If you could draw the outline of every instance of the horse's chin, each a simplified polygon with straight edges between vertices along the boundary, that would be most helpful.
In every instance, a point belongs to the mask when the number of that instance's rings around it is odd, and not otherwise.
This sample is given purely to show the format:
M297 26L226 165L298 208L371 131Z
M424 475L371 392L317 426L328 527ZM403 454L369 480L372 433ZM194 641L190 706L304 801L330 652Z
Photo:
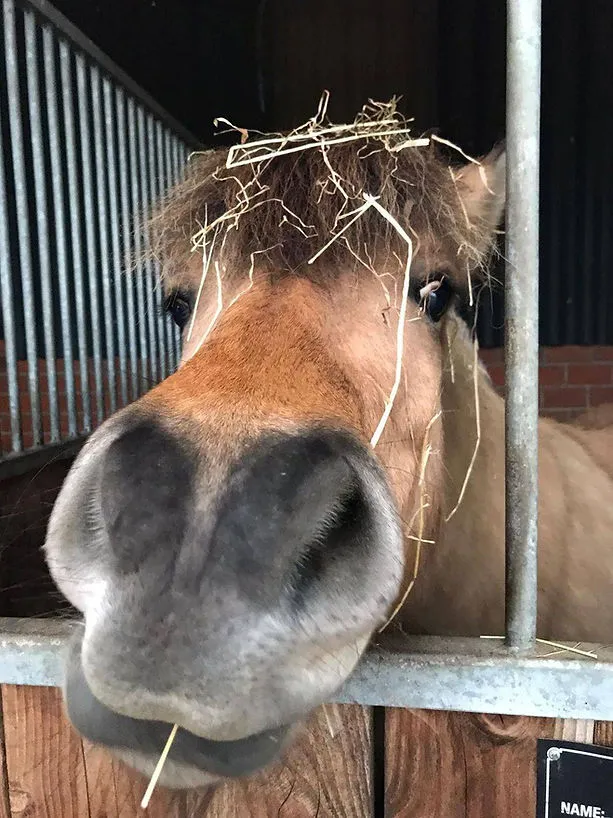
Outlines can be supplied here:
M205 787L227 778L239 778L255 773L277 760L296 732L296 725L286 725L229 741L218 741L205 738L179 726L158 782L163 786L176 789ZM115 712L99 700L92 692L83 672L80 661L70 661L67 668L64 695L69 720L80 733L94 743L106 747L112 754L145 776L151 777L173 726L165 722L133 718Z

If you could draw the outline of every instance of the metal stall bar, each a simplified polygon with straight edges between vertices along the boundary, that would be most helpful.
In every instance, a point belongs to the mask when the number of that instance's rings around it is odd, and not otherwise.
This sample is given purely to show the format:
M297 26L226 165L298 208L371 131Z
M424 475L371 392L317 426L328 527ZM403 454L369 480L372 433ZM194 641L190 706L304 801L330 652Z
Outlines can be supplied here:
M179 170L176 158L172 154L172 135L167 128L164 132L164 144L165 154L166 174L169 185L176 185L179 180ZM178 367L181 356L181 333L178 326L172 323L173 341L174 367Z
M584 645L584 649L599 655L598 661L571 658L562 652L554 657L510 655L504 647L477 639L443 639L435 637L404 637L397 642L373 647L334 697L334 701L369 706L381 706L540 717L610 720L613 716L613 649L609 646ZM83 624L54 620L0 619L0 683L45 686L61 686L66 650L73 632Z
M125 406L128 402L128 382L126 332L125 303L123 288L124 279L121 259L118 197L117 180L117 165L114 120L115 109L113 105L113 88L108 77L104 77L102 82L103 88L104 113L106 137L108 180L109 211L112 255L112 277L114 286L120 387L121 405Z
M159 265L155 260L152 271L156 317L159 356L158 369L161 381L168 376L167 361L166 326L168 322L163 310L163 299ZM146 114L147 147L147 163L149 171L149 204L148 209L156 205L164 190L162 178L158 175L158 166L156 153L155 122L151 114ZM149 234L144 238L149 243Z
M29 210L24 146L16 31L15 8L13 0L3 0L5 54L7 93L11 108L9 126L17 219L17 229L25 330L32 437L31 445L37 446L43 443L41 416L34 306L34 291Z
M33 11L25 10L24 15L24 24L26 69L34 183L38 249L38 259L40 274L42 317L49 410L49 443L58 443L61 435L60 427L56 365L55 334L53 318L53 294L52 285L46 174L45 151L42 130L42 112L37 41L37 25Z
M134 277L132 267L132 253L130 207L130 192L128 178L128 148L126 131L127 125L126 120L125 93L122 87L116 87L116 112L118 131L118 156L120 191L121 225L123 260L124 265L129 269L126 279L127 329L130 365L130 372L131 400L135 400L138 396L138 353L136 333L134 283Z
M157 172L160 193L171 188L171 180L168 175L164 159L163 127L161 122L158 120L155 127ZM176 367L174 348L174 324L169 316L164 316L165 347L167 358L167 364L170 372L174 371Z
M187 146L175 135L171 135L172 145L172 151L175 183L179 183L183 180L188 156ZM182 334L178 327L173 325L175 332L175 336L177 347L177 362L180 360L182 352Z
M138 165L138 153L135 102L133 98L128 98L127 112L128 116L128 135L130 170L130 186L133 226L140 213L140 195ZM139 393L143 394L148 388L148 364L145 307L144 284L142 275L136 274L136 297L137 307L134 319L137 323L138 331L140 358L140 378ZM137 226L134 232L134 246L135 258L139 260L142 258L143 247L141 231Z
M21 432L21 418L19 400L19 386L18 382L14 308L15 304L13 293L10 246L9 239L7 188L5 176L3 134L0 128L0 304L4 334L5 356L7 371L8 393L11 436L11 448L14 453L21 452L23 448Z
M171 150L176 179L179 181L181 177L181 170L183 163L182 151L180 143L176 137L172 136L171 139Z
M102 283L105 347L108 380L107 387L109 398L109 409L111 414L117 410L117 388L116 375L111 276L109 258L108 206L106 176L107 159L101 112L102 108L100 92L100 71L96 65L91 65L89 71L93 118L94 143L96 178L96 193L100 255L99 264Z
M137 107L137 125L139 156L140 188L141 196L138 223L137 229L142 232L142 239L145 250L145 260L141 274L145 281L147 330L149 350L150 376L153 384L158 380L158 358L154 298L153 291L154 285L152 264L147 245L147 237L144 230L144 225L150 202L150 197L145 126L145 113L141 105Z
M170 190L176 183L177 179L171 161L171 152L167 129L163 128L163 161L167 185ZM178 328L173 320L169 324L171 335L170 354L171 354L173 369L178 367L180 357L177 336Z
M175 169L175 173L177 182L182 180L186 172L187 165L191 152L186 144L173 136L173 161ZM175 326L176 335L175 333L178 352L178 357L180 360L181 354L182 336L179 328Z
M85 304L85 288L83 262L82 227L78 177L73 98L73 85L72 58L68 43L62 39L59 44L61 82L64 118L68 186L72 251L72 265L75 300L80 382L80 392L83 410L82 430L87 433L92 429L91 407Z
M89 311L92 346L94 379L96 399L96 421L99 425L104 417L104 404L100 312L98 285L98 270L94 208L95 201L91 150L92 146L89 110L89 92L87 80L87 67L85 58L78 52L75 56L76 66L78 107L81 153L81 163L83 182L83 199L86 247L86 259L89 301Z
M538 376L539 146L541 27L541 0L507 0L507 209L506 237L505 326L506 408L505 414L506 544L506 633L508 646L515 649L529 649L536 635L537 607Z
M53 29L48 25L43 25L43 53L49 138L49 147L51 166L51 178L55 228L57 269L62 336L62 343L69 438L77 436L77 418L71 323L71 301L64 193L64 177L62 163L63 148L60 133L57 92L56 57L56 38Z

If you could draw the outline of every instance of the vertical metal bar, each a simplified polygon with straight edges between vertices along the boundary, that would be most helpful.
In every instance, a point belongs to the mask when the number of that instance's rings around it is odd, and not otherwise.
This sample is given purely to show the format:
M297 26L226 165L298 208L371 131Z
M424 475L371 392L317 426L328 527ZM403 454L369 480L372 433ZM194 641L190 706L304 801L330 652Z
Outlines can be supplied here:
M175 135L171 135L171 149L173 166L174 170L175 182L179 181L181 177L181 162L179 144Z
M90 69L90 87L93 117L94 144L96 179L96 195L100 252L99 266L101 271L104 321L105 349L107 367L109 403L110 412L114 413L117 408L117 391L114 338L113 311L109 257L108 212L108 206L106 180L107 155L102 123L102 105L100 93L100 70L95 64Z
M109 77L103 77L104 112L106 131L109 206L111 231L112 261L112 275L114 286L117 327L117 339L119 366L121 403L125 406L128 402L127 352L125 318L125 305L123 291L123 266L121 260L119 221L120 214L118 202L117 177L117 169L114 122L113 89Z
M43 25L43 50L47 111L49 131L49 147L51 167L51 178L56 244L56 254L63 353L69 436L73 437L77 435L77 419L74 368L74 359L72 342L70 296L64 191L64 179L62 163L63 148L60 135L58 109L56 70L55 35L51 26Z
M83 411L83 431L89 432L92 428L87 342L86 321L81 212L77 167L77 157L73 100L73 80L70 49L66 40L61 40L59 45L62 93L64 118L68 187L72 248L72 264L77 326L77 341L79 358L80 388Z
M88 104L89 98L89 91L86 74L86 64L84 56L78 52L75 56L76 66L78 107L83 185L83 201L87 258L87 273L94 379L96 398L96 420L99 425L104 417L104 397L102 367L101 333L98 285L98 271L94 209L95 196L92 174L91 143L91 135Z
M537 598L538 382L538 319L539 141L541 10L540 0L507 0L507 194L506 253L507 263L505 289L506 305L505 352L507 395L505 423L506 431L506 620L507 643L513 648L527 649L536 636Z
M142 260L143 248L142 242L138 164L138 153L135 103L133 97L128 97L128 140L129 144L132 218L132 222L134 226L134 244L135 256L139 263L139 269ZM140 354L140 390L141 394L147 390L148 384L148 364L145 316L144 282L140 270L136 270L136 279L137 320Z
M183 179L184 170L186 161L185 150L177 136L173 134L171 138L172 140L174 175L174 183L177 184ZM175 335L177 354L177 367L181 358L182 352L182 335L178 327L175 327Z
M165 317L163 311L163 300L159 266L158 262L152 261L152 272L159 357L158 362L159 379L163 380L167 376L166 355ZM147 141L147 159L149 171L149 191L150 195L149 210L156 206L162 191L162 181L157 172L155 128L155 123L152 114L148 113L146 117ZM145 236L146 240L149 241L149 236Z
M165 160L167 173L167 177L169 185L175 185L178 181L178 169L177 156L173 156L172 147L172 133L166 128L164 133L165 153ZM181 355L181 334L179 328L173 324L173 351L175 368L178 367Z
M134 290L134 279L130 262L132 253L130 209L129 200L130 195L128 177L128 149L126 131L125 93L122 87L116 86L116 109L118 132L118 155L120 190L121 229L123 242L124 265L130 266L130 274L126 276L127 329L130 363L131 400L135 400L138 396L138 367L136 329L136 316Z
M13 452L20 452L24 448L21 433L21 420L19 400L19 386L18 382L14 311L15 305L12 282L11 258L8 219L8 201L4 162L5 151L4 150L2 130L0 128L0 306L2 314L2 324L4 333L5 355L6 360L11 434L11 448Z
M157 172L159 184L159 193L161 197L166 194L170 186L170 180L167 174L164 159L163 127L161 121L157 119L156 126L156 148ZM168 368L170 372L174 371L176 367L174 348L174 322L167 316L163 316L165 337L165 346L168 362Z
M42 444L42 432L35 320L35 308L32 266L30 223L23 138L23 131L15 23L15 9L13 0L3 0L7 94L11 105L9 121L11 148L13 168L19 256L28 369L28 382L32 428L32 444L36 446Z
M49 216L47 206L47 192L44 147L42 132L42 111L40 91L39 68L36 34L36 20L33 12L26 9L24 12L26 67L35 196L38 249L40 273L42 314L49 407L49 439L52 444L60 440L60 433L53 310L53 298L50 259L49 226Z
M147 255L142 273L145 283L147 319L150 365L151 381L156 382L158 378L157 353L154 298L153 296L152 265L150 257ZM144 111L140 105L137 110L138 139L140 162L141 210L141 219L139 223L139 229L143 229L150 200L149 183L147 168L147 155ZM146 245L147 239L143 232L143 241Z

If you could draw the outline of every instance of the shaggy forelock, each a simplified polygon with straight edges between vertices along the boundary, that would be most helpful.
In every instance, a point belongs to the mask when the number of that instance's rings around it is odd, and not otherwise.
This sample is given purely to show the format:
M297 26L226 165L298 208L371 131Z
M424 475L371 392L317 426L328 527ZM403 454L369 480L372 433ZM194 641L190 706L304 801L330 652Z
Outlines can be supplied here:
M222 222L222 235L216 242L216 252L222 246L225 260L244 269L253 252L277 274L292 272L321 280L337 270L363 262L378 266L395 256L404 264L408 245L396 229L371 206L326 251L314 265L306 263L350 220L345 215L365 205L364 194L370 195L414 237L414 250L428 266L431 254L456 259L458 285L466 284L466 272L485 267L492 245L491 224L477 217L468 218L460 197L454 170L433 139L427 146L396 148L406 141L406 133L395 136L361 138L341 144L321 145L252 164L227 167L228 148L192 154L182 181L172 189L149 222L150 245L165 274L179 277L193 256L194 236L248 199L250 204L235 218ZM405 122L396 114L399 128Z

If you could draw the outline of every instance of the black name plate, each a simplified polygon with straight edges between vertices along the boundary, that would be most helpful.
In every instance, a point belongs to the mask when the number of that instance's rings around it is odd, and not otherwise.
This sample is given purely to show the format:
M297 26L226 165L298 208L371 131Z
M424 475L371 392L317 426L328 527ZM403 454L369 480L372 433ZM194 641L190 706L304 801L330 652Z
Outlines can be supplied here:
M613 818L613 748L570 742L551 740L537 740L537 818L563 818L567 816L576 816L580 818Z

